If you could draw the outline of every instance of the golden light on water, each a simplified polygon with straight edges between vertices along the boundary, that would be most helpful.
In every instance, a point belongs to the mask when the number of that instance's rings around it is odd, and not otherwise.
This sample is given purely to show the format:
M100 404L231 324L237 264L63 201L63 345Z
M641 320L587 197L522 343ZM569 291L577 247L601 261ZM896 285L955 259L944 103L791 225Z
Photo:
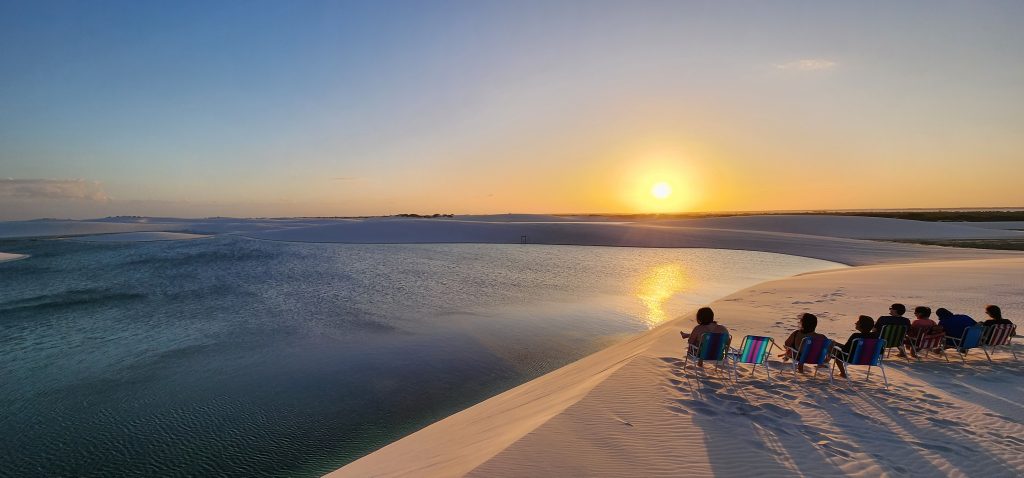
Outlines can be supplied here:
M672 297L688 288L690 280L685 270L681 264L674 263L661 265L651 269L637 286L635 295L639 299L646 309L643 319L647 322L649 327L653 328L670 318L665 309L666 304Z

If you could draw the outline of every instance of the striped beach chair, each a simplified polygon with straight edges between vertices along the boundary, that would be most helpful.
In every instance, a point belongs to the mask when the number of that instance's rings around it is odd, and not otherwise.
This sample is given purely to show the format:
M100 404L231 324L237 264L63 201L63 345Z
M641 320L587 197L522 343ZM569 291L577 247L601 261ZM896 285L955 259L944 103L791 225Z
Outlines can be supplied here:
M847 379L848 383L852 383L850 376L851 375L850 366L868 366L867 370L866 381L870 379L871 367L876 366L881 370L885 386L888 390L888 384L883 363L882 362L884 349L886 344L884 339L856 339L852 342L849 355L846 355L841 349L837 349L834 355L834 359L830 375L830 382L834 374L836 364L841 362L845 367L847 371Z
M1011 345L1012 338L1015 334L1017 328L1012 324L997 324L995 325L985 326L981 345L991 363L991 356L990 351L994 352L994 347L1006 347L1013 355L1015 360L1017 357Z
M985 327L981 325L974 325L964 329L962 336L958 338L949 336L945 337L950 341L961 358L963 363L966 364L965 358L970 349L982 347L983 343L982 341Z
M908 331L908 327L903 325L885 325L880 329L879 338L883 339L887 345L886 350L886 358L894 347L898 349L909 362L909 357L906 353L903 346Z
M804 337L799 346L799 350L787 347L793 358L793 373L796 374L801 364L815 365L815 371L813 375L815 378L819 368L825 365L831 356L834 346L834 342L823 335L819 335L811 337Z
M697 345L688 344L687 351L683 366L684 371L690 359L715 362L716 368L720 370L724 361L726 360L726 355L730 345L731 337L728 333L703 333Z
M766 372L768 382L771 383L770 370L768 360L772 347L776 346L771 337L746 335L744 338L741 346L738 350L733 348L726 356L732 361L734 380L738 380L738 363L751 364L751 376L755 373L758 365L762 365Z
M928 328L913 329L908 334L906 341L907 345L912 348L920 361L922 352L927 356L935 349L949 362L948 356L945 353L943 345L945 338L944 334L928 334Z

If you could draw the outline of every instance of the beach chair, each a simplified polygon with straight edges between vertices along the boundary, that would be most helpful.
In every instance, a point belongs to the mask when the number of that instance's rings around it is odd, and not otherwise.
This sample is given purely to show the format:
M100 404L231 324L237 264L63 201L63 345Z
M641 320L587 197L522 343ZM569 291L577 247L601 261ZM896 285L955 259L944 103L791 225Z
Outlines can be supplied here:
M994 347L1006 347L1013 355L1014 359L1017 358L1015 352L1012 348L1011 343L1012 338L1015 334L1017 328L1012 324L997 324L995 325L985 326L981 345L991 363L991 358L990 349L994 354Z
M948 356L945 353L943 345L945 338L944 334L933 334L929 335L927 327L926 328L912 329L908 334L906 341L907 345L914 351L920 362L922 351L926 357L934 350L938 350L941 355L949 362Z
M733 348L726 356L732 361L734 380L738 380L738 364L752 364L751 375L755 373L758 365L763 365L766 372L768 382L771 383L770 370L768 360L772 347L776 346L771 337L746 335L739 350Z
M946 339L953 343L954 348L960 356L964 364L966 364L965 358L970 349L982 347L982 340L985 327L981 325L974 325L965 329L961 337L946 336Z
M886 359L891 352L892 348L898 348L909 362L909 357L905 352L903 345L908 331L908 327L903 325L885 325L880 329L879 338L883 339L887 345L886 352Z
M852 343L849 355L845 354L842 350L837 348L834 355L834 359L830 374L830 381L832 381L837 363L842 363L845 367L847 371L846 376L848 383L852 383L850 377L851 373L850 366L855 365L868 367L865 381L870 380L871 366L877 366L881 370L886 389L889 389L884 367L882 363L884 349L886 344L884 339L855 339Z
M726 359L726 355L730 345L731 337L728 333L703 333L697 345L688 344L686 356L684 359L683 370L685 370L691 356L695 361L698 360L715 362L717 370L721 370L723 363Z
M799 347L799 350L787 347L793 358L793 373L796 374L801 364L808 365L806 364L815 365L815 373L811 376L816 376L818 369L822 367L828 360L832 353L834 346L834 341L822 335L811 337L804 337Z

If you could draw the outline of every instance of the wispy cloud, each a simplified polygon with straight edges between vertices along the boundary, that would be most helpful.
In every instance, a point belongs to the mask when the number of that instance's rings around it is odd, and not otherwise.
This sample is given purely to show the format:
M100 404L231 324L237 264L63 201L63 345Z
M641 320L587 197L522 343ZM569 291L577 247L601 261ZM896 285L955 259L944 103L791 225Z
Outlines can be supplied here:
M836 62L831 60L816 58L818 59L802 59L774 65L776 68L782 70L809 71L821 71L834 69L839 64Z
M111 200L99 182L80 179L17 179L8 178L0 180L0 198L43 199L64 199L103 202Z
M340 177L335 177L331 178L332 180L339 181L358 181L363 179L363 178L351 176L338 176Z

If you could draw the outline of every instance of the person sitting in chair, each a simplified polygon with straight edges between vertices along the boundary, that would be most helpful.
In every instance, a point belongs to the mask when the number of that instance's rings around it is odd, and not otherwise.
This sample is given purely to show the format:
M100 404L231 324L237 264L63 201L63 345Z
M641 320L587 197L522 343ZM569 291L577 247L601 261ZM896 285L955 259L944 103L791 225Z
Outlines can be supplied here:
M799 354L804 338L821 336L823 335L815 332L818 320L814 314L808 313L804 313L799 316L800 322L800 328L792 332L786 340L784 344L786 348L786 352L780 355L785 362L794 357L791 349L797 350L797 354ZM803 373L803 363L798 363L798 371Z
M879 317L873 329L874 332L881 333L881 328L888 325L903 326L909 331L911 327L911 323L909 319L903 316L906 311L905 305L898 303L893 303L889 309L889 315ZM903 344L894 344L899 350L898 357L906 357L905 349Z
M1007 324L1014 325L1011 321L1002 317L1001 310L998 306L994 305L986 305L985 310L986 314L991 318L981 323L981 324L985 326Z
M841 347L843 354L848 358L853 346L853 342L857 339L875 339L879 338L879 334L873 331L874 324L874 320L871 316L861 315L855 324L855 327L858 332L851 335ZM846 371L842 362L837 360L835 364L839 369L841 377L846 377Z
M706 333L728 333L728 329L714 321L714 311L709 307L701 307L696 313L695 317L698 324L689 334L680 331L682 338L688 340L688 353L695 352L700 342L702 335ZM703 360L698 360L697 366L703 366Z
M946 308L938 308L935 312L939 319L938 323L944 330L947 337L946 344L946 348L950 348L955 346L955 342L948 337L960 339L967 328L975 325L978 323L969 316L961 314L954 314Z

